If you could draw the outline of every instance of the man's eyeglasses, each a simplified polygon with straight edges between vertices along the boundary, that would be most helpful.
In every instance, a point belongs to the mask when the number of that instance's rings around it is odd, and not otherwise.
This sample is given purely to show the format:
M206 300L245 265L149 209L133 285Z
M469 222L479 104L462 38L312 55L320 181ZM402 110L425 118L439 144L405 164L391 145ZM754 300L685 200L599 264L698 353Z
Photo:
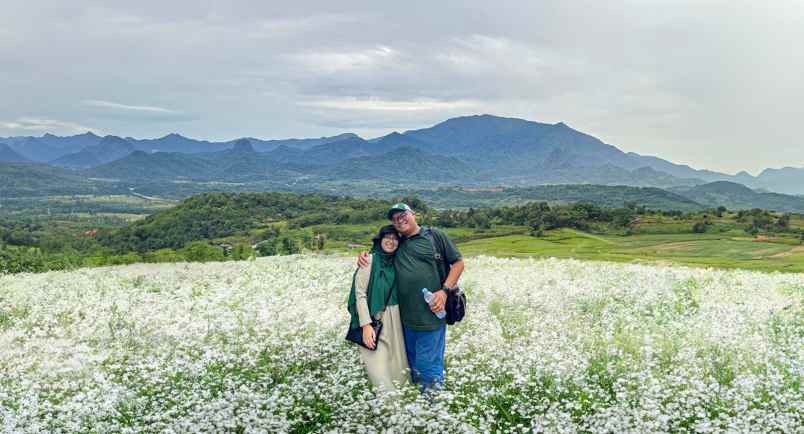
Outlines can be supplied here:
M398 224L402 222L407 219L408 215L408 211L401 211L403 212L396 213L392 218L392 223L394 224Z

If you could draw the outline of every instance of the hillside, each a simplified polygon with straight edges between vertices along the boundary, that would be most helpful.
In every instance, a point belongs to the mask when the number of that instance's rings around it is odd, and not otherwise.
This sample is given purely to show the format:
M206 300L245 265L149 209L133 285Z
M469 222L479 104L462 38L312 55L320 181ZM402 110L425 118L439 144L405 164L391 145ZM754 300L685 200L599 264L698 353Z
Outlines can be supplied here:
M266 152L274 150L281 147L304 150L320 145L352 138L359 138L353 133L344 133L335 136L304 139L290 139L268 140L257 139L250 137L246 138L251 144L257 152Z
M719 181L711 183L687 188L675 188L670 190L698 203L705 204L710 207L724 206L729 209L742 209L759 208L778 211L797 212L804 212L804 197L773 193L760 193L740 184L724 181Z
M455 183L472 178L472 168L465 163L457 159L424 152L420 149L409 146L404 146L380 155L354 158L341 162L330 168L322 169L321 174L327 178L341 180L375 179L379 180L396 179L409 184L438 182L445 183Z
M215 169L214 163L210 161L193 156L172 152L157 152L152 154L139 150L119 159L87 170L83 173L93 177L101 177L130 180L134 181L162 179L166 180L177 179L189 179L202 180L209 179L209 173Z
M632 204L655 210L675 210L688 212L703 210L705 206L682 196L661 189L649 187L609 186L584 184L580 185L564 184L566 185L546 185L522 188L488 188L484 189L446 188L434 190L418 190L412 193L438 208L480 208L519 205L527 202L542 201L555 204L570 203L586 203L615 208L622 207Z
M292 221L303 216L305 224L334 222L343 223L363 223L383 219L390 202L314 194L266 193L206 193L190 197L175 207L153 215L118 230L99 234L98 239L101 243L121 253L132 251L142 252L164 248L178 248L191 241L202 239L210 239L245 233L274 221L283 220Z
M97 180L90 180L71 171L39 163L0 163L0 198L7 198L37 196L82 194L109 194L126 192L123 186L114 183Z
M18 163L29 162L29 161L4 143L0 143L0 163Z
M91 132L73 136L61 137L47 133L40 137L16 137L7 139L7 143L18 153L29 160L37 162L48 162L59 158L66 155L78 152L84 148L96 145L103 139Z
M75 168L86 168L98 166L125 157L135 150L134 146L126 140L112 135L103 138L98 144L85 147L79 152L63 156L52 161L51 164L57 166Z
M790 194L804 194L804 168L785 167L780 169L765 169L757 178L755 184L760 187L776 192Z

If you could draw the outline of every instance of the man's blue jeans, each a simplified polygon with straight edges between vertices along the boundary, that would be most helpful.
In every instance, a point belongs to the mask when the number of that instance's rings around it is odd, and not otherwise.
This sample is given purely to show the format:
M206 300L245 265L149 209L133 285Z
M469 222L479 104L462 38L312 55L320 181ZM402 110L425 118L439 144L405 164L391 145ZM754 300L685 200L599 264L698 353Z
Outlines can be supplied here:
M411 372L413 383L420 384L423 392L433 386L440 386L444 381L444 360L446 325L442 325L439 329L432 331L417 331L403 325L406 353Z

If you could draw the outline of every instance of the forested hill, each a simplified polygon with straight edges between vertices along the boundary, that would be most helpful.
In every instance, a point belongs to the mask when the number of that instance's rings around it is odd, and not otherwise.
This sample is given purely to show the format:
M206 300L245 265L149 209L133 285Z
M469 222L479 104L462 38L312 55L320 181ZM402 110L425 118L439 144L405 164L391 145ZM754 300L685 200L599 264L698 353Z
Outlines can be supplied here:
M708 207L717 207L719 203L698 202L678 194L654 187L609 186L589 184L561 184L529 187L467 188L443 188L431 190L419 190L404 193L415 196L439 208L481 208L520 205L528 202L541 201L557 204L583 203L612 208L619 208L634 204L656 210L671 210L689 212L702 210Z
M284 237L303 236L297 231L309 229L309 235L323 234L329 238L344 241L344 236L339 229L351 225L374 231L379 225L387 224L386 213L392 202L402 200L414 208L420 216L420 223L442 227L470 227L488 230L494 225L513 225L522 228L553 229L565 227L584 229L599 225L621 228L627 226L639 212L647 212L646 208L632 204L623 208L605 208L593 204L551 205L545 202L533 202L511 207L437 211L415 197L403 197L388 201L331 196L319 194L272 193L204 193L189 198L173 208L150 215L144 219L119 228L106 228L98 231L96 240L115 254L142 253L168 248L179 249L194 241L213 241L219 243L248 240L249 245L279 238L280 231Z
M339 224L362 223L382 220L391 202L314 194L301 194L270 192L249 193L205 193L190 197L175 207L148 217L123 228L104 231L98 234L98 241L118 252L142 252L164 248L179 248L189 241L220 238L267 226L276 221L285 221L288 225L303 226L326 223Z

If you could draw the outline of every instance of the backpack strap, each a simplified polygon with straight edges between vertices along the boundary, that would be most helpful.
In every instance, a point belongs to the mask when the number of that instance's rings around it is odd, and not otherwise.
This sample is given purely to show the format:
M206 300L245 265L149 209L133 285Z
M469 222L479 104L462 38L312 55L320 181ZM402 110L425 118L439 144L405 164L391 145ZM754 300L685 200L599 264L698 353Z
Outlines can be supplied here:
M424 236L429 240L433 249L433 265L439 277L441 284L445 282L448 275L448 268L449 266L446 262L446 249L444 245L443 239L439 236L429 227L424 231ZM437 244L434 238L439 238L439 242Z

